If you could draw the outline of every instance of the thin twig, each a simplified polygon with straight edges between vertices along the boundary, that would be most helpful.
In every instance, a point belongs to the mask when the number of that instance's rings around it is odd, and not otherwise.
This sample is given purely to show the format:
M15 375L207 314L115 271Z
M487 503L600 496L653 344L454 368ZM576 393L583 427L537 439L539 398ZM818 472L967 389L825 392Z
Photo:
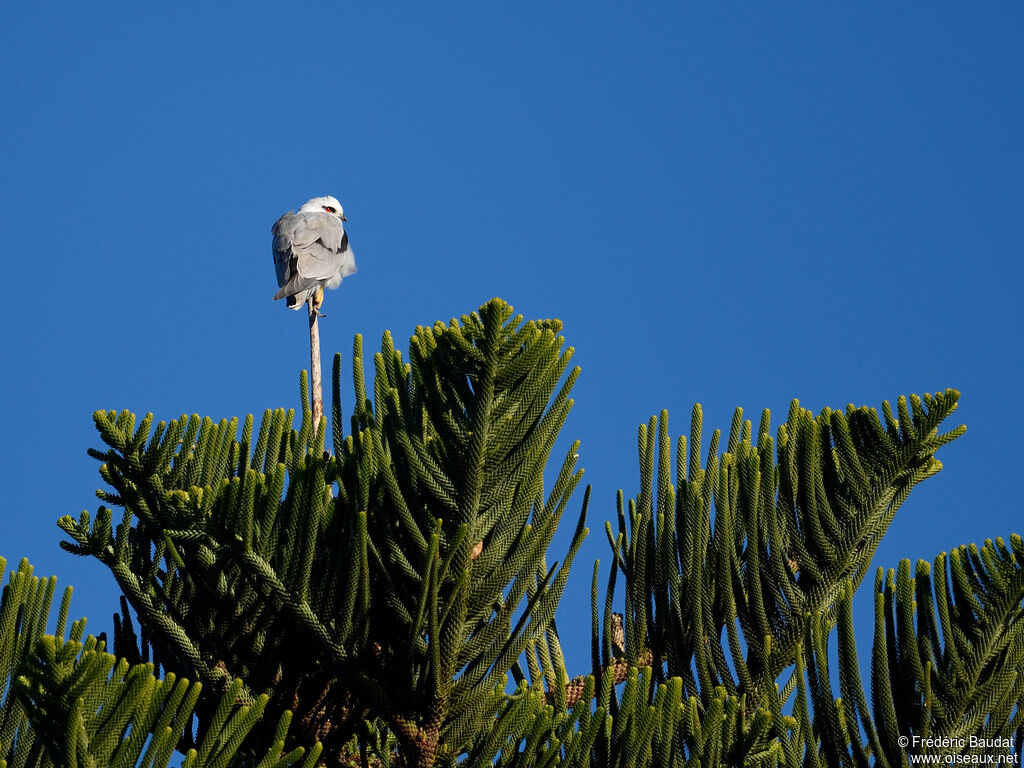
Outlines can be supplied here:
M318 430L323 413L322 383L320 345L318 327L319 312L315 307L312 298L308 301L309 317L311 364L311 389L313 426L314 434Z

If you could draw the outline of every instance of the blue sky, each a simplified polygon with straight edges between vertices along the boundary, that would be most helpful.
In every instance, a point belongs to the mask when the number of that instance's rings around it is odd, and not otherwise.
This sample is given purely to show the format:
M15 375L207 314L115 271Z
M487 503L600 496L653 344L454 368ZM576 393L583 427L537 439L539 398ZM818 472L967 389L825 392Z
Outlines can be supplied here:
M7 243L1 312L6 370L0 380L6 431L0 447L0 552L13 566L21 556L75 588L74 615L89 615L92 632L108 629L118 593L103 567L60 551L56 519L98 506L93 410L126 408L166 419L193 412L217 418L297 405L298 370L308 365L304 320L275 301L269 230L276 217L314 195L333 194L344 203L360 272L328 297L321 332L326 359L362 332L371 350L389 328L402 346L416 325L467 313L497 294L529 317L560 317L583 370L564 437L582 440L581 463L594 490L588 543L579 557L559 619L570 651L586 666L591 561L609 562L602 522L614 516L615 491L637 492L636 428L667 407L674 436L687 429L692 403L703 403L706 430L727 427L736 405L755 420L769 407L776 427L794 396L813 411L956 387L964 396L951 425L967 423L968 433L940 454L946 470L911 494L875 559L885 567L1021 530L1014 410L1021 379L1024 77L1020 4L817 5L618 3L257 4L6 4L0 12L0 218Z

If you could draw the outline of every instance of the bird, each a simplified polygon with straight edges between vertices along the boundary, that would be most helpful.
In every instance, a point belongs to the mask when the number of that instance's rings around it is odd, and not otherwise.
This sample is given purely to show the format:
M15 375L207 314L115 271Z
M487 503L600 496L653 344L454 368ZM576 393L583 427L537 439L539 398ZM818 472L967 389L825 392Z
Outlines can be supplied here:
M624 633L623 614L616 612L612 613L611 639L612 648L615 657L620 657L624 655L625 651L625 640Z
M324 299L324 288L336 289L345 277L357 272L354 256L343 224L348 220L339 201L333 195L310 198L296 213L290 211L279 218L273 226L271 232L273 237L272 250L279 289L273 296L274 301L285 297L288 308L298 311L308 300L317 315Z

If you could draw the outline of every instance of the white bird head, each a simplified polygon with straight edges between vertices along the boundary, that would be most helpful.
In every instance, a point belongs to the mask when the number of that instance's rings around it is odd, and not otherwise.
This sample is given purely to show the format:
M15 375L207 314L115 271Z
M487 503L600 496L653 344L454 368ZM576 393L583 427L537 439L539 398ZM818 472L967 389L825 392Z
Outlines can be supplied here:
M334 196L323 196L319 197L315 197L306 202L299 210L300 213L323 212L336 216L343 221L347 221L347 218L339 201Z

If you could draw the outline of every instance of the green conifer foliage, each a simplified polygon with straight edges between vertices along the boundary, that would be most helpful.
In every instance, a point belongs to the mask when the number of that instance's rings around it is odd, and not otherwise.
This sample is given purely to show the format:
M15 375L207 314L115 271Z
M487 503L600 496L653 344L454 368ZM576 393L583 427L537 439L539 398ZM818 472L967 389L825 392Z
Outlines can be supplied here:
M20 672L23 663L31 654L37 642L44 636L56 587L56 577L41 579L35 576L29 562L23 558L17 571L12 571L0 597L0 691L4 697L0 701L0 768L30 766L39 765L44 753L45 745L30 724L28 715L21 699L16 694L12 683ZM64 593L59 614L57 633L62 635L66 630L72 589L67 588ZM80 638L85 625L77 624L72 628L72 638ZM0 573L6 570L7 561L0 556Z
M326 766L506 768L905 765L907 736L1014 738L1021 747L1023 546L1017 537L955 552L875 579L876 617L870 692L865 692L852 628L852 598L894 516L914 486L941 469L935 453L964 430L939 431L957 405L956 391L899 399L895 408L806 411L795 402L774 435L767 411L756 428L737 410L727 437L715 431L705 445L701 409L694 408L688 436L672 442L665 412L639 429L640 484L635 498L619 497L616 523L606 526L614 564L602 596L595 564L591 593L593 643L588 674L570 677L553 617L583 536L590 492L585 493L567 552L551 563L546 550L581 478L573 444L548 489L543 473L569 409L576 375L557 320L525 322L497 299L470 315L416 330L403 356L388 333L370 362L357 335L352 361L355 402L347 432L341 412L341 359L334 359L329 453L325 422L314 428L303 376L301 424L295 429L293 411L266 411L260 423L182 417L166 424L124 412L97 412L104 502L95 515L61 519L68 550L97 558L113 572L127 601L115 629L115 651L176 685L175 678L199 679L203 692L195 702L199 739L224 725L225 701L247 713L265 706L267 719L253 723L234 763L242 766L302 744ZM22 700L45 712L47 686L32 683ZM110 666L105 680L126 685L136 679ZM74 719L61 714L48 743Z
M899 398L897 417L884 405L884 424L874 409L849 407L845 413L826 409L816 417L794 402L775 440L770 435L769 413L763 413L754 443L752 426L737 409L723 453L719 453L721 433L714 431L702 466L702 414L699 406L694 408L689 441L680 437L676 450L674 483L667 413L640 429L640 494L624 508L620 497L617 534L607 530L627 585L626 656L637 660L648 646L653 650L658 677L681 676L686 693L708 702L719 685L732 694L745 694L753 706L774 695L777 678L794 665L810 617L823 616L834 627L834 607L846 581L859 584L887 527L913 487L941 469L934 452L964 432L962 427L940 434L937 427L955 409L958 393L951 390L934 396Z
M838 654L830 659L828 644L830 625L823 615L806 623L807 688L805 692L815 715L806 746L822 765L905 765L907 754L938 755L944 764L956 761L979 763L1019 755L1024 741L1024 685L1019 672L1024 664L1024 616L1020 610L1024 594L1024 543L1014 534L1008 548L1003 540L988 541L980 549L972 545L939 555L932 564L920 560L911 579L909 560L903 560L895 571L878 569L875 581L875 630L870 669L871 698L865 693L853 630L853 581L846 582L836 603Z
M350 738L367 718L380 718L394 731L406 765L453 764L505 702L496 691L522 654L549 629L575 553L585 535L583 508L569 550L559 564L547 564L547 548L579 478L572 447L550 492L543 492L543 470L571 404L569 393L578 371L567 371L572 352L563 348L559 321L524 322L496 299L460 320L415 331L406 363L387 334L374 362L373 403L366 398L360 338L353 356L357 399L351 435L343 435L338 397L340 364L335 360L334 455L323 453L324 433L314 434L307 401L298 431L285 411L267 412L254 437L253 420L214 422L193 416L154 426L151 414L137 424L131 413L97 412L96 425L108 450L94 452L109 487L95 518L61 519L69 551L91 555L109 567L141 622L142 646L122 651L142 658L149 646L158 665L177 674L196 674L214 691L245 678L244 700L268 693L276 710L294 710L302 740L323 742L326 756L342 761ZM199 701L200 719L212 717L212 705ZM113 507L123 508L120 524L113 524ZM125 622L120 637L131 637Z
M1001 538L981 546L963 546L935 558L934 562L919 561L912 579L909 560L902 560L895 572L878 570L875 582L876 622L871 674L874 720L868 716L858 686L861 676L857 669L840 670L840 683L847 692L844 722L855 722L855 711L869 740L863 747L854 738L851 752L870 749L880 764L898 765L908 749L898 742L901 735L912 739L911 750L922 753L932 749L941 754L981 757L994 754L1020 755L1024 740L1024 615L1020 609L1024 596L1024 543L1018 535L1012 535L1008 547ZM852 634L849 600L843 605L846 634ZM837 734L833 741L844 744Z
M188 742L182 768L221 768L245 763L263 768L313 767L320 749L283 751L291 713L283 713L277 724L276 738L264 755L240 755L241 744L262 715L268 699L264 695L247 707L235 703L242 681L236 681L217 701L216 714L196 740L192 735L193 710L202 686L169 674L160 680L154 677L152 664L130 664L103 651L104 640L90 636L83 639L85 620L74 621L67 636L71 589L65 590L54 635L44 635L57 579L35 577L28 562L23 560L17 572L12 572L0 600L0 687L6 695L0 703L0 768L165 768L180 745ZM0 557L0 572L7 565Z
M651 666L656 683L647 700L653 703L666 685L678 685L706 720L723 692L746 711L748 722L771 712L771 732L784 764L903 765L908 737L925 754L937 738L955 741L948 754L981 755L995 742L1009 746L1023 734L1020 680L1024 550L1019 537L940 555L933 566L940 578L933 584L929 564L922 562L911 580L908 562L876 581L876 629L872 668L872 708L862 686L852 626L852 595L866 573L878 543L912 488L941 469L934 453L963 432L963 426L942 434L938 427L956 407L958 393L950 390L935 396L899 398L895 415L887 402L881 419L873 409L848 407L844 413L826 409L816 417L794 404L775 442L769 435L769 414L763 413L754 445L752 425L737 410L724 452L719 453L720 433L713 433L704 466L700 464L702 424L700 407L694 408L690 437L677 440L674 483L666 412L639 430L640 494L626 505L620 495L617 533L607 526L615 563L604 604L603 644L597 642L600 621L594 584L595 658L605 665L612 661L611 612L619 572L626 581L625 657L633 662ZM748 764L752 756L725 752L727 764ZM838 631L838 658L828 658L831 632ZM689 742L680 757L689 760L696 754ZM794 717L781 716L788 700Z
M386 338L375 360L374 413L362 397L354 418L356 435L338 454L339 466L371 461L375 472L350 474L341 484L344 493L366 499L369 563L374 590L365 643L359 650L371 673L366 685L376 712L387 719L406 748L426 755L435 742L445 761L453 759L490 720L501 700L492 693L525 650L551 625L573 557L585 534L582 513L569 550L561 565L547 565L546 550L582 472L576 471L573 445L549 494L543 494L543 470L571 404L569 393L578 371L564 375L573 352L563 349L558 321L522 322L507 305L494 300L460 321L418 328L411 341L408 364Z

